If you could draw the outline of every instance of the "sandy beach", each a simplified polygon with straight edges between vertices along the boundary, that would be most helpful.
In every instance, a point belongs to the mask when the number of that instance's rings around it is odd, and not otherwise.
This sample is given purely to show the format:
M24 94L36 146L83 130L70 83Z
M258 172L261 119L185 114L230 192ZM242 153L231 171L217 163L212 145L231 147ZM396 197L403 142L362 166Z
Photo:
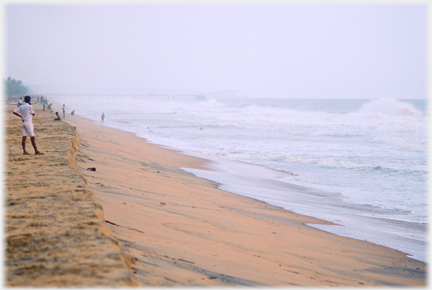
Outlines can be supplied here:
M304 224L330 224L324 221L296 214L262 202L220 190L214 182L198 178L180 169L184 167L211 170L211 164L206 160L185 155L179 152L151 144L133 134L115 129L69 114L60 122L52 121L54 113L41 112L41 104L33 104L37 111L34 119L37 147L46 155L35 156L28 140L27 145L31 156L22 156L20 120L11 113L14 106L7 107L6 148L6 236L7 244L6 265L7 285L34 286L74 285L137 286L343 286L427 286L426 264L410 258L401 252L362 241L341 237L312 228ZM54 104L54 111L61 111L60 105Z

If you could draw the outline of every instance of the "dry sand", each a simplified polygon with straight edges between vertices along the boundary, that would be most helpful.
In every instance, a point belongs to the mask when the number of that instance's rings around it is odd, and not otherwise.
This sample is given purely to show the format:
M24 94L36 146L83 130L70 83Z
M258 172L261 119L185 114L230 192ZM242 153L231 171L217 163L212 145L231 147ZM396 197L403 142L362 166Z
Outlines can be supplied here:
M409 258L399 251L365 242L337 236L306 226L305 223L328 223L312 218L295 214L259 201L229 193L218 189L215 183L196 177L178 168L208 168L207 161L164 148L152 145L130 133L114 129L68 114L64 120L78 131L81 146L77 158L77 172L87 180L86 190L91 189L102 207L105 222L118 242L121 250L120 257L126 270L130 264L134 279L124 278L131 286L135 280L139 286L384 286L426 286L426 264ZM36 185L29 186L22 178L16 189L31 198L36 192L40 198L43 193L48 207L18 208L16 224L26 220L30 210L37 212L32 215L33 223L38 224L52 205L58 217L52 221L51 233L46 234L46 240L57 233L53 230L64 231L63 226L54 223L63 221L65 200L72 200L68 195L51 199L47 190L58 191L70 187L68 194L73 194L75 176L63 179L61 186L57 175L51 173L51 181L38 186L46 188L39 192ZM50 138L43 135L57 127L35 121L38 148L48 154L44 156L20 156L20 129L14 126L18 133L9 141L9 128L8 135L9 159L25 166L19 172L32 169L32 162L48 163L53 154L67 155L67 151L51 148L61 135ZM50 256L60 254L48 247L43 253L29 249L27 257L38 256L44 269L52 269L55 262ZM51 172L62 172L67 167L74 168L72 156L64 158L71 161L51 165ZM25 234L26 227L22 226L13 229L8 225L6 236ZM72 257L79 253L65 243L62 254ZM95 240L91 235L79 234L80 229L75 230L82 243L87 245L86 239ZM17 261L12 257L8 262L8 272L13 272ZM45 176L41 170L33 169L28 173L36 177ZM17 174L8 161L8 179ZM94 276L88 274L80 280L85 286ZM16 206L11 206L14 196L8 191L8 209ZM94 272L98 270L98 256L92 262ZM63 125L65 131L72 136L75 131ZM119 267L117 277L128 277ZM33 230L38 234L45 231L44 226ZM73 259L65 258L64 264L73 263ZM8 247L8 251L18 246L13 244ZM76 267L81 274L86 271ZM101 258L101 269L105 260ZM86 170L95 167L96 171ZM25 161L14 161L21 158Z
M75 130L64 122L53 122L52 113L37 110L34 119L36 142L39 150L45 154L36 156L30 142L30 138L27 138L26 150L32 155L23 155L21 144L21 119L11 113L16 106L6 106L5 147L6 152L5 221L5 285L10 286L127 286L137 285L128 264L130 258L122 253L110 230L105 223L101 206L94 197L94 193L87 187L84 178L76 172L76 156L79 138Z

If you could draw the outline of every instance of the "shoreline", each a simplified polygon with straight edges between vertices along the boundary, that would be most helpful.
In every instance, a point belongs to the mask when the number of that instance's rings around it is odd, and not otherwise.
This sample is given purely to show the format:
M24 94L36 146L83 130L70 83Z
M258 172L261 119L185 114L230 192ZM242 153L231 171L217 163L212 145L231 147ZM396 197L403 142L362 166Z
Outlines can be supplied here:
M233 160L218 160L218 156L210 156L210 159L213 163L211 171L206 170L192 169L185 168L186 171L192 173L200 178L208 179L220 184L219 188L232 193L263 201L271 205L277 206L298 214L312 217L334 223L330 225L322 225L312 224L309 226L334 234L358 240L363 240L403 252L408 256L419 261L427 263L427 228L426 223L414 222L408 220L385 218L363 215L351 212L326 211L316 207L316 211L310 209L301 204L289 204L290 194L289 189L285 192L286 196L286 200L282 201L277 199L278 196L270 194L265 196L262 192L272 187L271 180L278 182L277 178L283 178L282 174L274 174L277 170L262 165ZM395 229L396 234L386 231L392 223L396 225L403 223L409 224L414 229L423 226L424 239L419 238L415 240L407 237L411 234L417 234L415 230L410 231L410 228L405 228L403 232L403 237L396 233L402 229ZM311 188L306 185L301 185L288 181L284 188L285 190L291 186L295 192L302 186L305 191ZM233 182L234 178L242 182L242 187L237 187L236 182ZM256 194L252 191L243 189L248 181L247 187L255 189ZM378 224L382 227L373 231L369 228ZM185 154L198 157L201 155L192 153L185 152ZM406 238L405 243L400 241ZM367 230L370 234L364 234ZM256 183L255 179L260 179ZM245 169L251 169L247 172Z
M312 103L306 100L250 100L244 99L232 100L212 99L196 102L152 100L138 100L130 97L125 99L90 99L83 101L72 98L65 98L60 102L98 124L102 110L110 117L104 122L106 126L131 132L153 144L182 151L186 154L212 160L212 170L185 170L199 177L220 183L219 189L254 198L302 214L332 222L343 226L318 226L320 228L342 236L368 241L407 253L412 258L427 262L427 215L425 183L427 171L424 165L424 151L413 151L409 148L397 150L398 146L386 145L386 141L376 143L368 137L374 130L364 126L364 122L357 123L356 118L367 118L367 112L359 113L362 104L342 99L339 106L327 99L321 103L318 118L326 116L338 124L337 128L328 127L324 118L322 125L309 118ZM380 116L372 124L386 130L385 137L397 135L398 126L388 127L391 120L401 125L405 117ZM424 133L417 129L424 127L424 117L407 120L414 137L407 145L420 145ZM273 118L293 107L302 119L300 124L288 117ZM267 106L271 112L268 122L273 126L255 123L260 117L258 112ZM360 139L353 139L344 125L347 121ZM373 100L363 104L378 109L382 106L382 102ZM391 104L407 108L412 105L394 100ZM134 113L134 106L144 106L143 115ZM320 140L325 146L317 151L314 140ZM340 153L331 150L342 144L346 144ZM419 110L424 109L424 102L419 102ZM359 146L352 156L351 147ZM279 127L285 121L292 125ZM344 137L333 134L340 130ZM354 113L345 115L344 110ZM401 158L394 161L395 154ZM356 140L362 142L349 145ZM296 133L307 134L302 137Z
M205 169L205 160L180 153L176 151L151 144L131 133L103 126L87 119L68 114L64 121L77 128L83 145L78 158L78 172L85 177L89 186L102 206L107 223L124 252L136 260L132 268L139 285L158 286L232 286L236 285L265 286L350 286L359 285L374 286L385 285L426 286L426 264L410 258L398 251L366 242L338 236L311 227L304 224L331 224L324 221L296 214L260 201L220 190L214 182L202 179L180 169L181 167ZM96 171L87 171L94 166Z

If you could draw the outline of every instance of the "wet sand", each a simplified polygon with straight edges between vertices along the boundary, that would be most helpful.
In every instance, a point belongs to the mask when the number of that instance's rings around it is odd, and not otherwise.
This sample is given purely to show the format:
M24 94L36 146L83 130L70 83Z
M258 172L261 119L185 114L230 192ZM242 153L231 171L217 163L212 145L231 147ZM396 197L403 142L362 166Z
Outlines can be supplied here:
M92 121L68 114L63 121L76 128L79 138L76 167L77 173L85 179L87 188L92 192L103 209L104 225L119 244L125 269L129 267L134 279L126 280L141 286L378 286L426 286L426 264L409 258L398 251L366 242L337 236L305 225L307 223L330 224L324 221L296 214L265 203L219 190L216 183L195 177L179 167L210 169L208 161L150 144L130 133L110 128ZM25 158L22 171L31 168L31 162L38 159L48 162L48 157L54 154L67 155L65 151L53 151L52 144L59 137L43 139L44 134L55 128L36 121L34 126L47 132L36 130L37 143L41 151L47 152L46 156L18 156L21 151L19 129L15 128L18 132L8 147L15 159ZM28 256L37 255L45 260L44 268L52 268L49 255L59 254L48 249L43 253L29 251ZM58 172L67 167L74 167L73 160L68 163L51 166L52 172ZM8 225L6 236L24 234L25 226L10 230ZM33 217L34 223L40 222L40 215L47 215L37 207L31 209L39 214ZM64 196L52 200L47 204L64 203L70 196ZM19 191L25 194L34 189L21 182ZM43 186L48 188L59 182L56 175L51 175L52 180ZM70 186L74 179L64 179L62 187ZM20 222L20 215L26 216L29 208L15 214ZM61 206L56 211L60 221L63 214ZM72 253L74 249L64 246L64 253ZM43 173L35 169L32 174L36 176ZM84 242L89 236L78 234ZM8 179L12 169L8 164ZM33 230L45 231L44 226ZM94 259L94 270L99 267ZM8 203L12 198L8 191ZM54 110L61 111L59 106Z

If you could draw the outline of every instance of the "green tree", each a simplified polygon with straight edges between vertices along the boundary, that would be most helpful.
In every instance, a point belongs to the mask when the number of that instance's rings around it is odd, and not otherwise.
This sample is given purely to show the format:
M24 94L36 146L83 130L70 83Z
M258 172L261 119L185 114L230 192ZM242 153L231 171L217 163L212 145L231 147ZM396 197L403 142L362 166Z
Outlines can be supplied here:
M18 80L13 79L10 77L6 78L8 79L4 79L4 87L5 91L4 93L8 96L21 96L26 94L28 90L27 87L26 87L23 85L21 80L16 81Z

